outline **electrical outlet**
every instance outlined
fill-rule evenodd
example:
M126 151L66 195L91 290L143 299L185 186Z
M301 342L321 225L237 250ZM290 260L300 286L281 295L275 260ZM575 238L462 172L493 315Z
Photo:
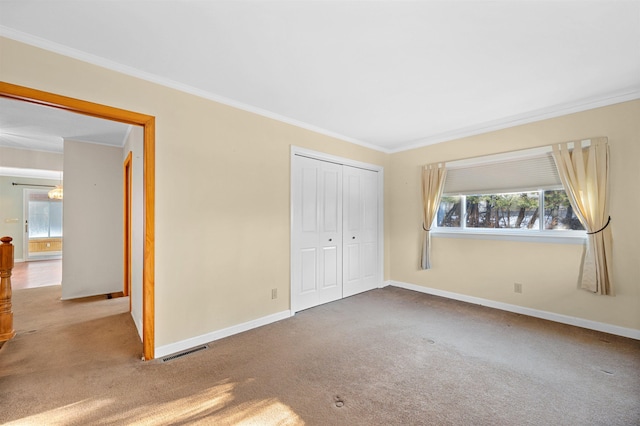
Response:
M271 294L272 299L277 299L277 288L273 288Z
M517 293L522 293L523 291L523 285L520 283L514 283L514 292Z

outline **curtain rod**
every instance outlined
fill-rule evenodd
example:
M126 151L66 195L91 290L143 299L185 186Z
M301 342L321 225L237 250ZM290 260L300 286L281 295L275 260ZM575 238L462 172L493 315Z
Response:
M55 188L55 185L51 185L35 184L29 184L12 182L12 185L15 186L29 186L42 187L46 187Z
M468 157L451 160L436 162L439 163L445 163L447 168L456 168L475 165L478 162L483 163L490 158L499 159L498 161L503 161L513 156L513 160L519 156L524 157L541 155L552 152L553 145L557 145L564 142L555 142L544 145L526 148L522 148L514 150L482 155ZM608 137L604 136L594 137L581 139L565 142L571 144L580 143L584 147L590 146L592 141L604 140L608 143Z

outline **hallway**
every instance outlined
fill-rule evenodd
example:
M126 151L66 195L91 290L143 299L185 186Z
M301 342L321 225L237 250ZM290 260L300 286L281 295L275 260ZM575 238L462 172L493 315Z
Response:
M16 290L54 285L60 285L62 273L62 259L35 261L15 263L12 272L11 280L12 286L12 290Z

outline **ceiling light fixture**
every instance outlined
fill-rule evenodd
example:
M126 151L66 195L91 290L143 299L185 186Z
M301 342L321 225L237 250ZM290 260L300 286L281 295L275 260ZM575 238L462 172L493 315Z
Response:
M57 185L56 187L48 192L48 197L51 199L63 200L63 188L61 185Z
M61 200L63 199L63 195L62 176L62 171L60 174L60 185L56 185L54 189L53 189L48 192L48 196L50 199Z

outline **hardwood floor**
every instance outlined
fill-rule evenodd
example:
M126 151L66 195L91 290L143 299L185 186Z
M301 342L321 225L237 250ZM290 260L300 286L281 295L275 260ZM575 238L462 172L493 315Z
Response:
M15 290L61 284L62 268L62 259L52 260L35 261L15 263L13 270L12 269L11 284L12 290Z

